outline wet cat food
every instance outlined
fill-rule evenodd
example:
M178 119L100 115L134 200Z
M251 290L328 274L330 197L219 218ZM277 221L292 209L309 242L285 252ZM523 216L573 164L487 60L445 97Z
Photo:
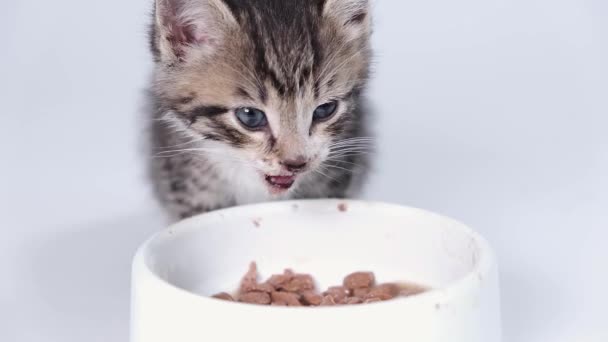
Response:
M345 277L342 286L333 286L323 292L316 291L313 277L306 274L298 274L291 270L285 270L283 274L272 275L267 281L262 283L258 282L258 273L256 263L251 263L249 269L242 279L237 296L233 296L227 293L221 293L213 296L213 298L250 304L280 306L327 306L364 304L390 300L399 297L410 296L425 292L425 288L414 285L405 285L388 283L384 284L376 284L374 273L370 272L356 272Z

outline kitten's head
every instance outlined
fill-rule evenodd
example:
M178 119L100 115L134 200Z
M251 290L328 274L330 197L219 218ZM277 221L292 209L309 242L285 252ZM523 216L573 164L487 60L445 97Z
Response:
M370 9L368 0L156 0L155 19L152 32L152 48L156 62L154 91L165 114L193 139L201 139L231 158L242 161L258 174L260 182L266 182L271 193L280 193L289 188L301 177L319 170L345 138L354 138L358 118L354 116L359 95L367 80L370 56Z

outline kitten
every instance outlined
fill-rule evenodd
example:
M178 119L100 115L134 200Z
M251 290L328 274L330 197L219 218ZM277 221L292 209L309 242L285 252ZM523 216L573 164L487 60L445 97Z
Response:
M340 198L354 195L364 181L368 165L366 155L371 141L366 132L367 113L362 96L368 77L371 53L370 40L371 22L369 0L156 0L151 36L151 47L155 62L153 82L150 89L152 154L151 173L157 196L173 217L177 219L216 209L255 202L299 198Z

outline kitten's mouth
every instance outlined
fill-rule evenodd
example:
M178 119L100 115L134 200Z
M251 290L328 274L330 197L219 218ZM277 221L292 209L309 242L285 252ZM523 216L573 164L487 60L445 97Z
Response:
M282 191L287 190L291 188L295 182L296 177L295 175L287 176L277 176L265 175L265 179L266 181L271 187L274 190Z

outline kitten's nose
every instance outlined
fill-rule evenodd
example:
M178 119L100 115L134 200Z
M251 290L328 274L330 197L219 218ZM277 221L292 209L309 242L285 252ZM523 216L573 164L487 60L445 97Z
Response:
M285 160L281 163L285 168L291 172L297 172L301 171L306 168L306 167L308 163L307 159L303 157L297 157L299 158Z

